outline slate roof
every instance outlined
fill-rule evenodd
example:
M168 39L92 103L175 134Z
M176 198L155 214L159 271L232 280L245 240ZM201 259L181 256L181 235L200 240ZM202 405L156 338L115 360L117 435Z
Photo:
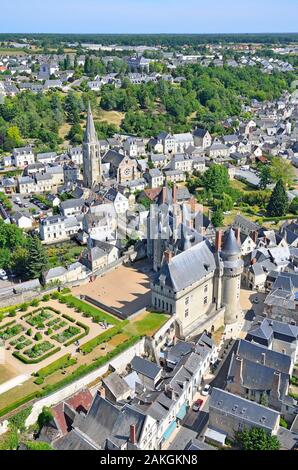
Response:
M154 363L138 356L136 356L132 359L131 364L131 368L138 373L139 373L153 380L158 376L162 369L161 367Z
M116 399L130 392L130 388L126 382L121 378L117 372L110 373L107 377L102 379L103 384L109 389Z
M271 368L284 373L288 375L291 368L291 357L286 355L266 348L252 343L248 341L244 340L240 340L237 349L237 355L240 357L248 360L255 363L262 363L264 357L265 361L265 365Z
M239 254L240 252L240 247L237 241L234 230L231 227L225 234L222 250L223 253L226 254L230 255Z
M162 275L165 280L166 285L171 287L178 292L197 282L202 278L215 271L216 267L214 257L207 241L203 240L194 246L183 252L177 255L171 260L169 264L164 264L155 278L155 282L159 283L162 279Z
M211 413L216 409L220 414L225 413L229 416L233 416L237 419L238 417L242 422L243 420L255 426L266 428L271 431L275 428L277 421L279 417L279 413L266 407L223 390L213 387L209 401L209 409Z

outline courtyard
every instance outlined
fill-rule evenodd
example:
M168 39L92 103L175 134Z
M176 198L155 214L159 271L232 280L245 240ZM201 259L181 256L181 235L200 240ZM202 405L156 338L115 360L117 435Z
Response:
M96 279L88 284L73 288L72 293L76 296L88 296L101 303L116 310L121 311L122 315L126 318L135 313L151 305L150 286L150 278L153 274L147 262L140 261L135 263L132 267L121 266Z

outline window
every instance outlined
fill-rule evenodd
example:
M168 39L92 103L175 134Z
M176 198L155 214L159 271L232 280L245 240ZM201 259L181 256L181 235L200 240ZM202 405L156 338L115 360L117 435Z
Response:
M185 301L185 305L188 305L189 303L189 297L186 297Z
M208 291L208 285L205 285L204 288L204 292L207 293Z
M189 314L189 309L186 309L185 312L185 318L187 318Z
M204 298L204 305L206 305L208 301L208 297L206 295Z

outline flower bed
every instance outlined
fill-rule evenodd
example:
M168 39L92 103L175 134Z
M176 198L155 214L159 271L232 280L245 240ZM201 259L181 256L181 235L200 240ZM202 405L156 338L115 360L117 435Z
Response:
M81 331L81 329L77 327L71 326L69 326L69 327L60 333L53 336L51 338L59 342L60 343L64 343L73 337L78 335Z
M20 325L16 324L16 325L9 327L5 328L4 331L0 332L0 338L3 340L7 340L17 335L23 331L23 327Z
M23 353L31 359L33 359L38 358L46 353L55 346L51 343L47 341L43 341L45 342L37 343L30 349L25 351Z

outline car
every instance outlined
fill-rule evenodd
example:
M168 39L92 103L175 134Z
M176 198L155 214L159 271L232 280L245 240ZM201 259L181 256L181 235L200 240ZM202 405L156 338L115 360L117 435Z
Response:
M252 301L256 304L260 303L259 302L259 299L257 297Z
M0 279L3 280L8 280L8 277L5 270L1 269L0 270Z
M211 387L209 384L207 384L203 387L205 388L203 389L201 394L204 396L206 396L210 393Z
M195 401L192 406L193 411L197 412L198 411L199 411L203 403L203 400L201 399L199 399Z

